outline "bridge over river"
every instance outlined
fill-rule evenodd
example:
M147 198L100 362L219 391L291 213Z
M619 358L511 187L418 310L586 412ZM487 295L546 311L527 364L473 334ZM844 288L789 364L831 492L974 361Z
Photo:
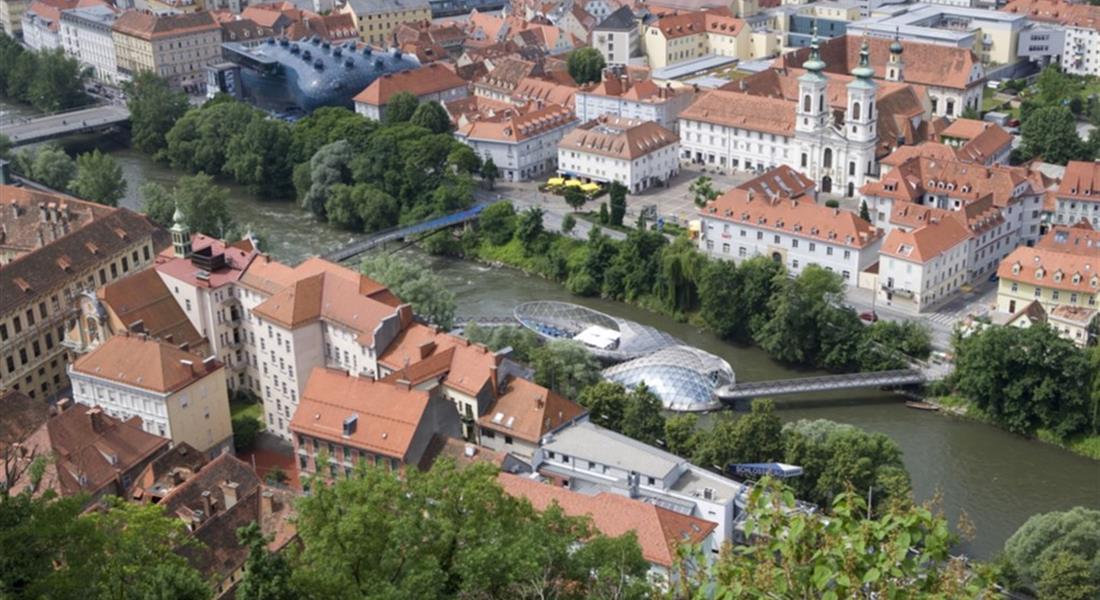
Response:
M10 119L0 123L0 128L9 139L14 147L46 141L81 133L90 133L119 126L130 121L130 113L126 105L112 104L102 104L69 111L49 114L29 119L23 118Z
M833 375L740 383L720 387L715 390L715 396L724 401L731 402L759 397L767 397L794 394L862 388L887 388L921 384L925 382L925 376L921 371L913 369Z
M480 213L488 204L479 203L469 208L446 215L432 218L411 225L395 227L376 232L368 237L354 242L325 254L323 258L333 262L342 262L383 244L421 234L431 233L437 230L473 221L479 218Z

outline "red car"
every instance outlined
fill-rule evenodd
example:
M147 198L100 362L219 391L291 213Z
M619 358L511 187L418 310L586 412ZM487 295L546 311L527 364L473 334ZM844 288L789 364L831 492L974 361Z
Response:
M869 323L873 323L878 321L879 319L877 315L874 311L866 311L859 314L859 318L863 321Z

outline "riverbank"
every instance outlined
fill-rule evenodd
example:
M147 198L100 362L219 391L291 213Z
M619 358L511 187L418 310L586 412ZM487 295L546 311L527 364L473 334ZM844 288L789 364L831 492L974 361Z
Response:
M1050 431L1039 429L1034 436L1018 436L1025 440L1044 443L1096 461L1100 461L1100 434L1094 435L1079 435L1066 439L1059 438ZM943 413L981 423L1002 430L995 421L984 414L972 401L957 395L949 395L926 398L927 402L940 408Z

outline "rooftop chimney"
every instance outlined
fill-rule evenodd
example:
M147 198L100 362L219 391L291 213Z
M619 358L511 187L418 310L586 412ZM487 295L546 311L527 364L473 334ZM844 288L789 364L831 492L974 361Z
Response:
M343 423L342 432L342 436L351 436L356 432L357 428L358 414L352 414L344 419Z
M205 490L201 492L201 497L203 506L203 510L206 514L211 515L213 514L213 506L212 495L209 490Z
M237 494L239 486L238 482L226 481L219 484L220 489L223 495L225 504L225 510L228 510L236 504L238 500Z
M86 414L89 420L91 427L94 432L99 433L105 429L106 425L103 419L102 409L97 406L88 409Z
M261 495L261 519L262 519L270 515L274 512L274 495L272 491L268 490L264 490Z

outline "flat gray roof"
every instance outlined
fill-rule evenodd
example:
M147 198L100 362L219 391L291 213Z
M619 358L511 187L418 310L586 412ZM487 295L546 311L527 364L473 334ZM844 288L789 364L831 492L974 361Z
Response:
M573 425L555 433L552 441L543 445L544 450L560 453L575 459L576 457L625 470L663 479L680 464L686 461L679 457L654 447L585 421Z
M676 79L702 71L713 69L719 67L736 63L738 59L725 56L711 55L707 55L698 58L680 62L657 69L652 72L651 78L656 79Z

